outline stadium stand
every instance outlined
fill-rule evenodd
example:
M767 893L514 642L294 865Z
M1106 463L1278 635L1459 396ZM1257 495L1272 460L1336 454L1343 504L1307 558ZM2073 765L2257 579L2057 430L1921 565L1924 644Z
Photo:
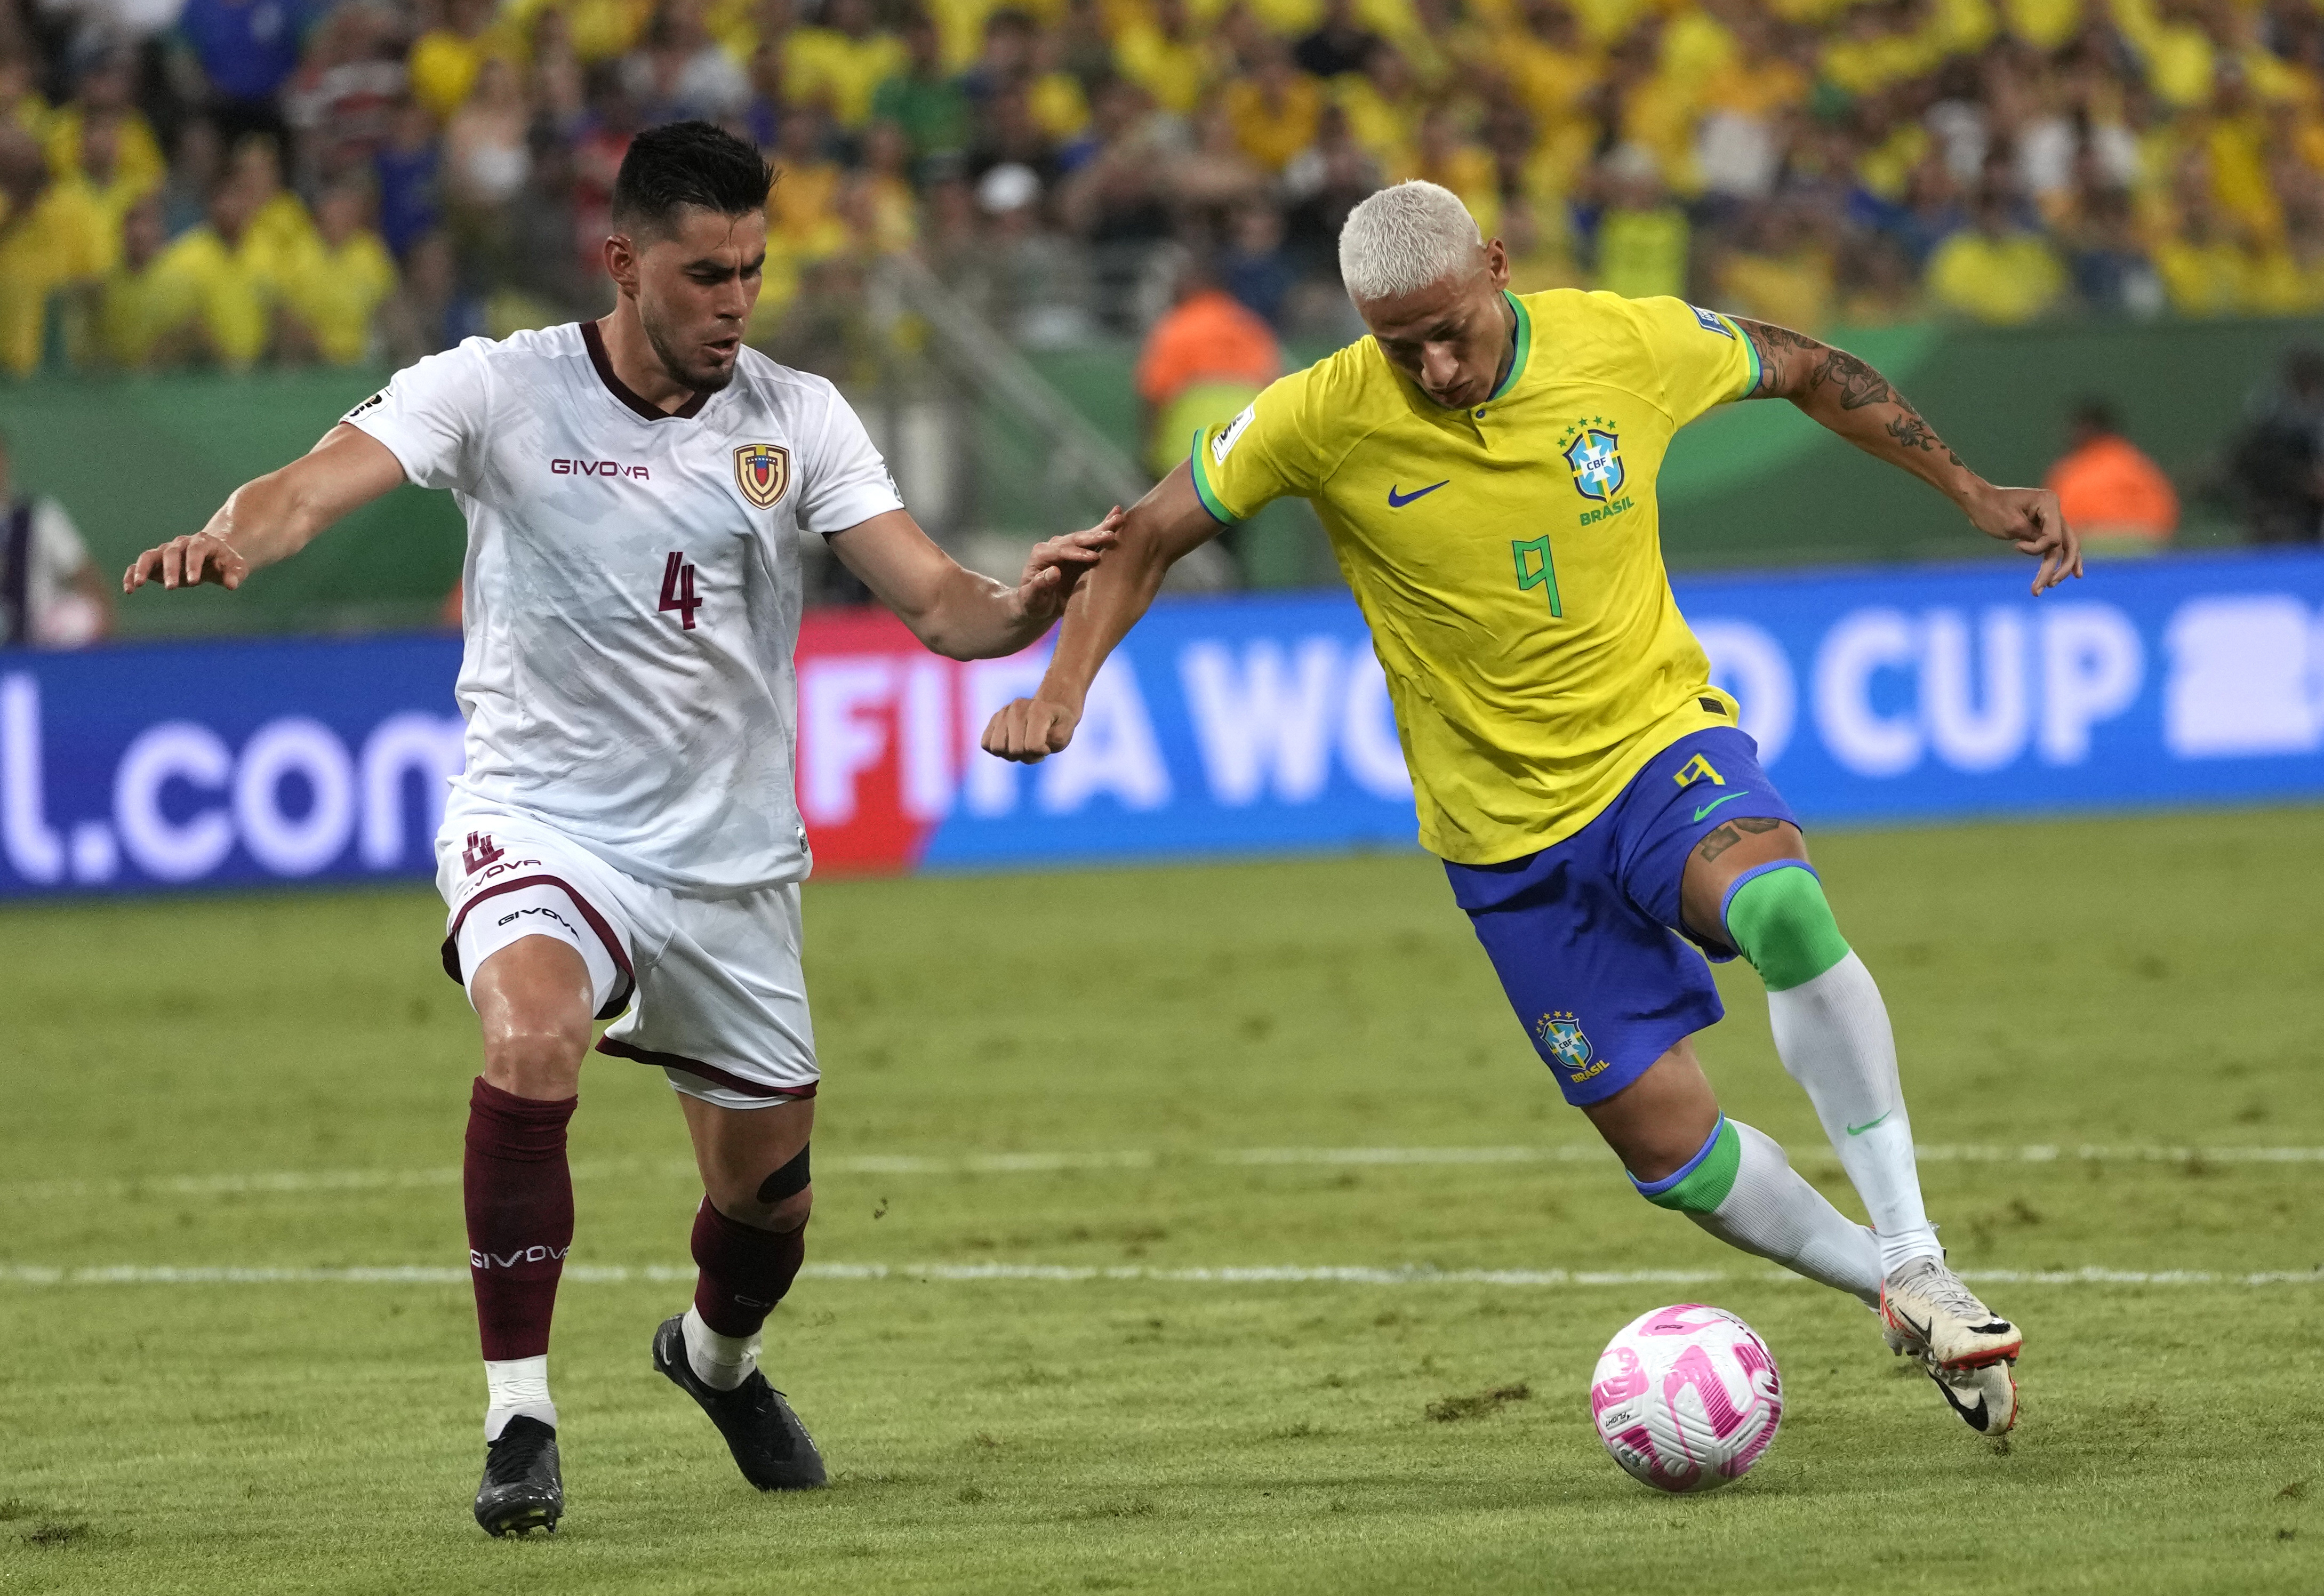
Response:
M392 359L599 309L604 289L594 265L613 169L635 128L683 115L715 118L756 140L781 169L757 342L828 357L880 258L909 251L1025 346L1140 335L1171 308L1189 255L1204 257L1219 287L1295 344L1347 333L1329 246L1345 210L1379 183L1423 175L1451 186L1511 243L1521 288L1574 283L1694 297L1808 328L1884 325L1932 315L2004 326L2044 318L2301 314L2324 309L2324 14L2311 0L1037 0L1026 4L759 0L89 0L37 6L5 0L0 26L0 364L19 375L42 366Z

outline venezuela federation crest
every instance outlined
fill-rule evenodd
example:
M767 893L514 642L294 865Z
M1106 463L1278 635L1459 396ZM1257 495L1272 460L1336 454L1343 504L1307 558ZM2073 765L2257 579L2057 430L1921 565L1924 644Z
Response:
M753 444L736 447L734 452L735 472L738 487L749 502L760 509L770 509L781 499L788 485L791 462L787 449L777 445Z

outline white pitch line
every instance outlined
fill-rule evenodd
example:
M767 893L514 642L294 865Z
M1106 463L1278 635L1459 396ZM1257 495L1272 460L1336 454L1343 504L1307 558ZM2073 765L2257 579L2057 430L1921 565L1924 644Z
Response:
M806 1264L801 1275L825 1280L945 1282L1139 1282L1226 1285L1318 1284L1404 1287L1598 1287L1648 1285L1689 1287L1744 1281L1793 1285L1803 1283L1789 1271L1493 1269L1360 1266L1259 1265L1185 1268L998 1263L822 1263ZM466 1268L420 1265L327 1268L242 1266L85 1266L0 1265L0 1284L36 1287L124 1285L217 1286L341 1284L452 1287L468 1281ZM1979 1284L2156 1287L2324 1285L2324 1269L2245 1272L2201 1270L2130 1270L2091 1266L2071 1270L1964 1270L1962 1279ZM688 1267L568 1265L563 1278L581 1284L687 1283L696 1278Z
M958 1155L835 1155L816 1161L825 1174L915 1176L1044 1174L1087 1170L1146 1170L1174 1162L1229 1167L1369 1166L1428 1167L1605 1163L1613 1156L1600 1143L1543 1146L1250 1148L1180 1155L1148 1149L1018 1152ZM137 1180L49 1180L0 1185L0 1201L19 1202L318 1194L457 1186L463 1175L457 1166L401 1170L345 1169L161 1176ZM2324 1164L2324 1147L1931 1144L1915 1149L1921 1163L2015 1163L2037 1165L2072 1161L2288 1165ZM692 1178L692 1161L633 1159L575 1163L571 1175L580 1182L630 1176Z

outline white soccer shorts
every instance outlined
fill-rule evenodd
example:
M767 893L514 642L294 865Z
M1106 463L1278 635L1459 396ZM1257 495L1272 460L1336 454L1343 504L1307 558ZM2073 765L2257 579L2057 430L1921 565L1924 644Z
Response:
M815 1094L819 1076L802 972L799 894L795 882L726 898L691 897L638 881L534 819L471 812L447 820L437 841L438 890L448 906L444 968L464 989L491 955L529 935L550 936L575 947L588 966L598 1019L621 1016L597 1044L597 1052L660 1067L676 1091L723 1106L752 1109Z

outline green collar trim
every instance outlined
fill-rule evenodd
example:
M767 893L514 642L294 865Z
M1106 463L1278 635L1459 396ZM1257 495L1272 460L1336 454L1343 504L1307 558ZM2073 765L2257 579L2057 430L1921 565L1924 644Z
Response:
M1526 368L1530 351L1531 329L1529 314L1520 300L1505 289L1502 294L1515 314L1515 348L1508 374L1489 397L1489 401L1498 401L1517 383Z

